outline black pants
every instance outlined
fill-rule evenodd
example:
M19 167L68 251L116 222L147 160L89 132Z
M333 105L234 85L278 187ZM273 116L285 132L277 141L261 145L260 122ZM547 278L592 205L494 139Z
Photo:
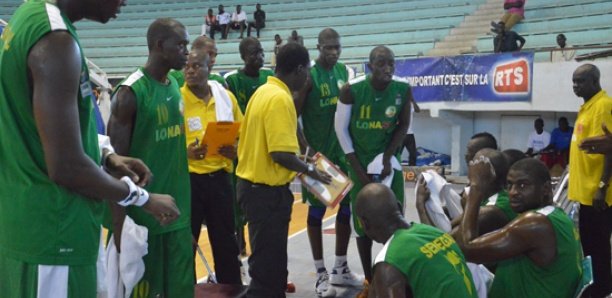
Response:
M249 235L252 253L248 261L251 280L247 294L248 298L256 297L271 298L285 297L285 292L288 272L287 267L287 241L289 224L293 202L293 196L288 185L278 186L268 186L260 184L254 184L238 177L237 188L238 201L245 214L249 229Z
M608 207L605 211L596 211L592 206L580 205L579 226L581 240L583 251L585 256L590 255L592 260L594 279L594 283L589 289L591 297L596 298L607 296L612 291L611 250L610 240L612 229L612 207Z
M256 30L257 36L259 39L260 35L260 30L263 28L265 28L265 25L263 24L258 24L255 22L249 22L248 25L247 32L247 36L250 36L251 34L251 28L255 28Z
M214 36L216 31L220 31L222 35L222 39L227 39L228 24L221 25L217 24L212 26L211 25L210 31L211 39L214 39Z
M215 267L216 275L219 283L230 284L241 284L240 264L238 257L239 253L234 231L235 227L233 209L232 187L229 174L224 169L210 174L198 174L190 173L191 189L191 206L192 210L191 219L191 228L194 239L198 240L202 224L205 220L207 226L209 239L211 244Z
M409 166L416 166L417 152L416 148L416 144L414 134L407 134L404 139L403 145L407 150L409 154Z

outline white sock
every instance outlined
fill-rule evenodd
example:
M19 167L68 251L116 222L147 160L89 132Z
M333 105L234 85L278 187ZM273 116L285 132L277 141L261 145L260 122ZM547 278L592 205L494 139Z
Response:
M315 268L317 272L317 273L321 273L325 271L327 271L326 270L323 258L318 260L314 260Z
M334 268L337 268L347 266L347 255L341 256L336 255L335 259L335 263Z

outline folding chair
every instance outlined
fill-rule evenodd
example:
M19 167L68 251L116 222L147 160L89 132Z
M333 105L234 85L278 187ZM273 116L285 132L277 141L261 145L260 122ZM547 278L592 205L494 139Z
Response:
M588 287L593 284L594 280L593 281L592 262L591 256L586 256L582 261L582 275L574 296L575 298L579 298Z

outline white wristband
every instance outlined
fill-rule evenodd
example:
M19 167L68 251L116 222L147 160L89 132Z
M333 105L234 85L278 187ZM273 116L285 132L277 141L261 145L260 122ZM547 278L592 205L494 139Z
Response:
M144 189L136 185L128 176L123 176L120 180L124 182L128 185L129 189L129 193L127 197L117 203L122 206L126 207L132 205L139 206L143 206L149 200L149 196L148 192Z

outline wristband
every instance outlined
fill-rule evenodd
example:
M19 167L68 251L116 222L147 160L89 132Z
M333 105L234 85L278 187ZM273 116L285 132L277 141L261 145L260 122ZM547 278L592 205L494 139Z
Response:
M120 180L124 182L128 185L129 189L128 196L124 199L116 203L122 206L126 207L132 205L138 206L142 206L149 200L149 196L148 192L144 189L136 185L128 176L123 176Z

